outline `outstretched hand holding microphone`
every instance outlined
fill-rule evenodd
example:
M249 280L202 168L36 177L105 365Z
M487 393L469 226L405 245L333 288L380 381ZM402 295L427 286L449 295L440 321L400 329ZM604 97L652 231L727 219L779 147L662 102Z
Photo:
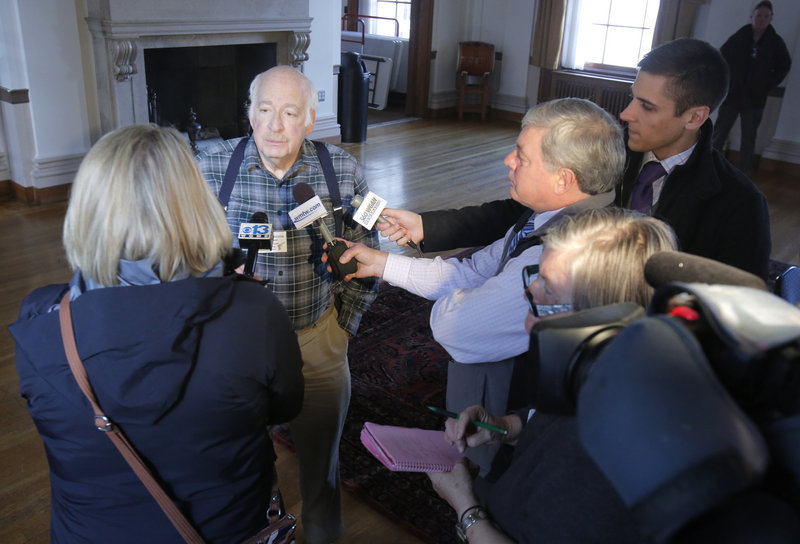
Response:
M389 253L374 249L360 243L355 243L340 239L335 239L334 242L338 245L346 244L347 249L338 257L339 265L347 264L355 267L353 271L342 276L343 281L349 281L355 278L368 278L373 277L382 278ZM328 263L329 270L332 270L333 254L329 251L322 256L322 261Z
M335 273L335 266L356 266L356 268L341 276L346 282L354 278L382 277L388 257L388 253L368 247L364 245L343 240L334 240L334 244L341 246L343 242L348 248L339 255L334 255L329 248L327 254L323 255L323 261L328 263L329 268ZM370 191L365 196L355 195L351 202L354 208L353 220L368 229L372 228L377 225L382 225L384 229L393 229L393 231L405 231L404 227L399 227L395 225L384 215L386 211L385 205L386 201ZM411 240L408 245L418 250L420 249ZM329 241L328 246L332 245Z
M399 209L383 208L382 212L377 218L374 225L381 233L381 236L386 237L400 245L406 245L422 253L415 240L421 241L423 237L423 229L421 216L413 212ZM359 208L362 204L365 198L360 195L355 195L352 200L352 207Z
M321 200L314 192L309 184L299 183L293 188L293 195L300 206L290 211L291 218L296 228L305 228L310 225L317 225L326 243L323 246L326 251L322 256L322 260L327 263L329 271L339 279L347 281L357 278L382 277L389 254L358 243L353 243L340 238L333 237L322 219L327 213ZM370 191L366 196L355 195L351 203L357 208L353 220L370 230L376 223L399 232L406 227L398 227L381 215L385 210L385 201ZM416 247L412 240L409 245Z

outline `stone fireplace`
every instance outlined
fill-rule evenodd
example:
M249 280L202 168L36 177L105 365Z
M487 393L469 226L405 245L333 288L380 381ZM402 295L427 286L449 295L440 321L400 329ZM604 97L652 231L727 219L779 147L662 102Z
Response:
M235 46L249 44L270 44L263 54L265 70L273 64L289 64L299 68L308 57L306 52L309 42L311 22L307 0L150 0L88 0L88 26L92 33L101 128L104 133L124 125L149 122L151 116L146 77L146 60L155 49L201 48L209 46L209 56L219 55L219 46ZM231 86L241 87L241 82L231 81Z

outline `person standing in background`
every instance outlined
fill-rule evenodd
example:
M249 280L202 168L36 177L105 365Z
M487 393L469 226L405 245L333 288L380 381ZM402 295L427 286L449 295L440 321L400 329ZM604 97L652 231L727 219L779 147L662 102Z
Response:
M762 117L768 93L779 85L790 69L791 59L785 43L772 26L773 10L772 3L767 0L758 3L750 16L751 23L742 27L725 42L720 51L729 65L730 79L728 94L720 108L713 138L713 146L721 151L731 129L737 118L741 115L741 136L739 168L748 175L752 175L756 133Z

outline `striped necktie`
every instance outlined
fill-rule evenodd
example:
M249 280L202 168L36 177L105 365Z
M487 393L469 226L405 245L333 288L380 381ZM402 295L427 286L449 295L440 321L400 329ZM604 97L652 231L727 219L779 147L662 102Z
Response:
M534 221L535 217L534 213L520 231L516 233L509 244L506 254L508 256L512 255L521 240L531 234L535 229Z
M642 169L632 191L630 208L643 213L649 214L653 205L653 183L658 179L665 175L666 171L659 161L649 161Z

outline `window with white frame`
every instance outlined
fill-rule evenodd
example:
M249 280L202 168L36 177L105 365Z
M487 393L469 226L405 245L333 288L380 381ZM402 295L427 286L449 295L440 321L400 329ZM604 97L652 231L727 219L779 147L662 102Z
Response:
M659 7L659 0L568 0L561 64L567 68L583 70L616 71L620 72L633 71L641 58L652 48L653 34Z
M411 0L362 0L360 10L362 14L380 18L365 18L366 33L408 39L410 35Z

